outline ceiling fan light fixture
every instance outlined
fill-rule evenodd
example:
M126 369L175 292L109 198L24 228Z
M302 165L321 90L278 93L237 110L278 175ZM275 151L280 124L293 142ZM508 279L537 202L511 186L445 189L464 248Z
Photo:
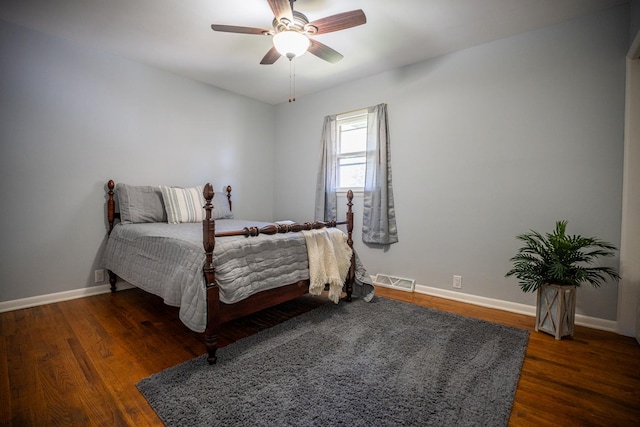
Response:
M306 52L310 44L309 38L300 32L292 30L288 30L277 33L273 38L273 44L277 51L282 55L290 59L300 56Z

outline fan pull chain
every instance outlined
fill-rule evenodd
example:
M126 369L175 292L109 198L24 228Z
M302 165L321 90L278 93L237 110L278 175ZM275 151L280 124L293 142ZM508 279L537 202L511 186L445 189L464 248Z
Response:
M289 66L290 64L289 81L289 97L288 101L291 102L292 102L292 61L290 58Z
M295 58L289 58L290 60L290 65L289 86L289 102L295 102Z
M295 56L293 53L289 53L286 55L289 60L290 65L289 82L289 102L295 102Z

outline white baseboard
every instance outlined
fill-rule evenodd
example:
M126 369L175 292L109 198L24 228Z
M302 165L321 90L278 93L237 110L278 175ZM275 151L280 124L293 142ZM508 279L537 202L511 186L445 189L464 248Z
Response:
M479 296L416 284L414 292L471 304L535 317L536 313L534 306ZM15 300L0 302L0 313L15 310L95 295L102 294L110 292L110 284L96 286ZM575 319L575 324L596 329L617 333L617 322L613 321L576 314ZM120 280L117 284L117 291L125 290L135 287L126 282Z
M37 306L91 296L110 292L110 285L108 284L50 294L9 301L0 302L0 313L15 310ZM134 288L128 283L119 281L117 284L117 291Z
M489 298L458 292L416 284L414 292L471 304L491 308L498 309L519 314L528 315L534 317L536 316L536 307L529 305ZM596 329L617 333L617 322L615 321L591 317L579 314L575 314L575 324Z

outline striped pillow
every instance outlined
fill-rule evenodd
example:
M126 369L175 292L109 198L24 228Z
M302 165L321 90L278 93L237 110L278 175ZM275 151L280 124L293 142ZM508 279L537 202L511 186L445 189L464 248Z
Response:
M190 188L169 187L161 186L161 191L167 214L167 222L173 224L180 223L199 222L204 219L204 211L203 207L205 203L203 193L203 186L198 186Z

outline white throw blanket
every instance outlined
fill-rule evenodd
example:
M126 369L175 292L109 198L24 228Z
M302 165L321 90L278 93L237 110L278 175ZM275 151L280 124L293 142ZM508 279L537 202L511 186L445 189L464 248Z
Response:
M341 231L337 229L326 228L315 230L303 230L302 232L305 237L309 261L309 269L310 281L309 294L318 295L324 290L325 284L329 284L329 291L328 298L338 304L342 292L343 286L349 270L352 253L352 249L347 245L347 236Z

